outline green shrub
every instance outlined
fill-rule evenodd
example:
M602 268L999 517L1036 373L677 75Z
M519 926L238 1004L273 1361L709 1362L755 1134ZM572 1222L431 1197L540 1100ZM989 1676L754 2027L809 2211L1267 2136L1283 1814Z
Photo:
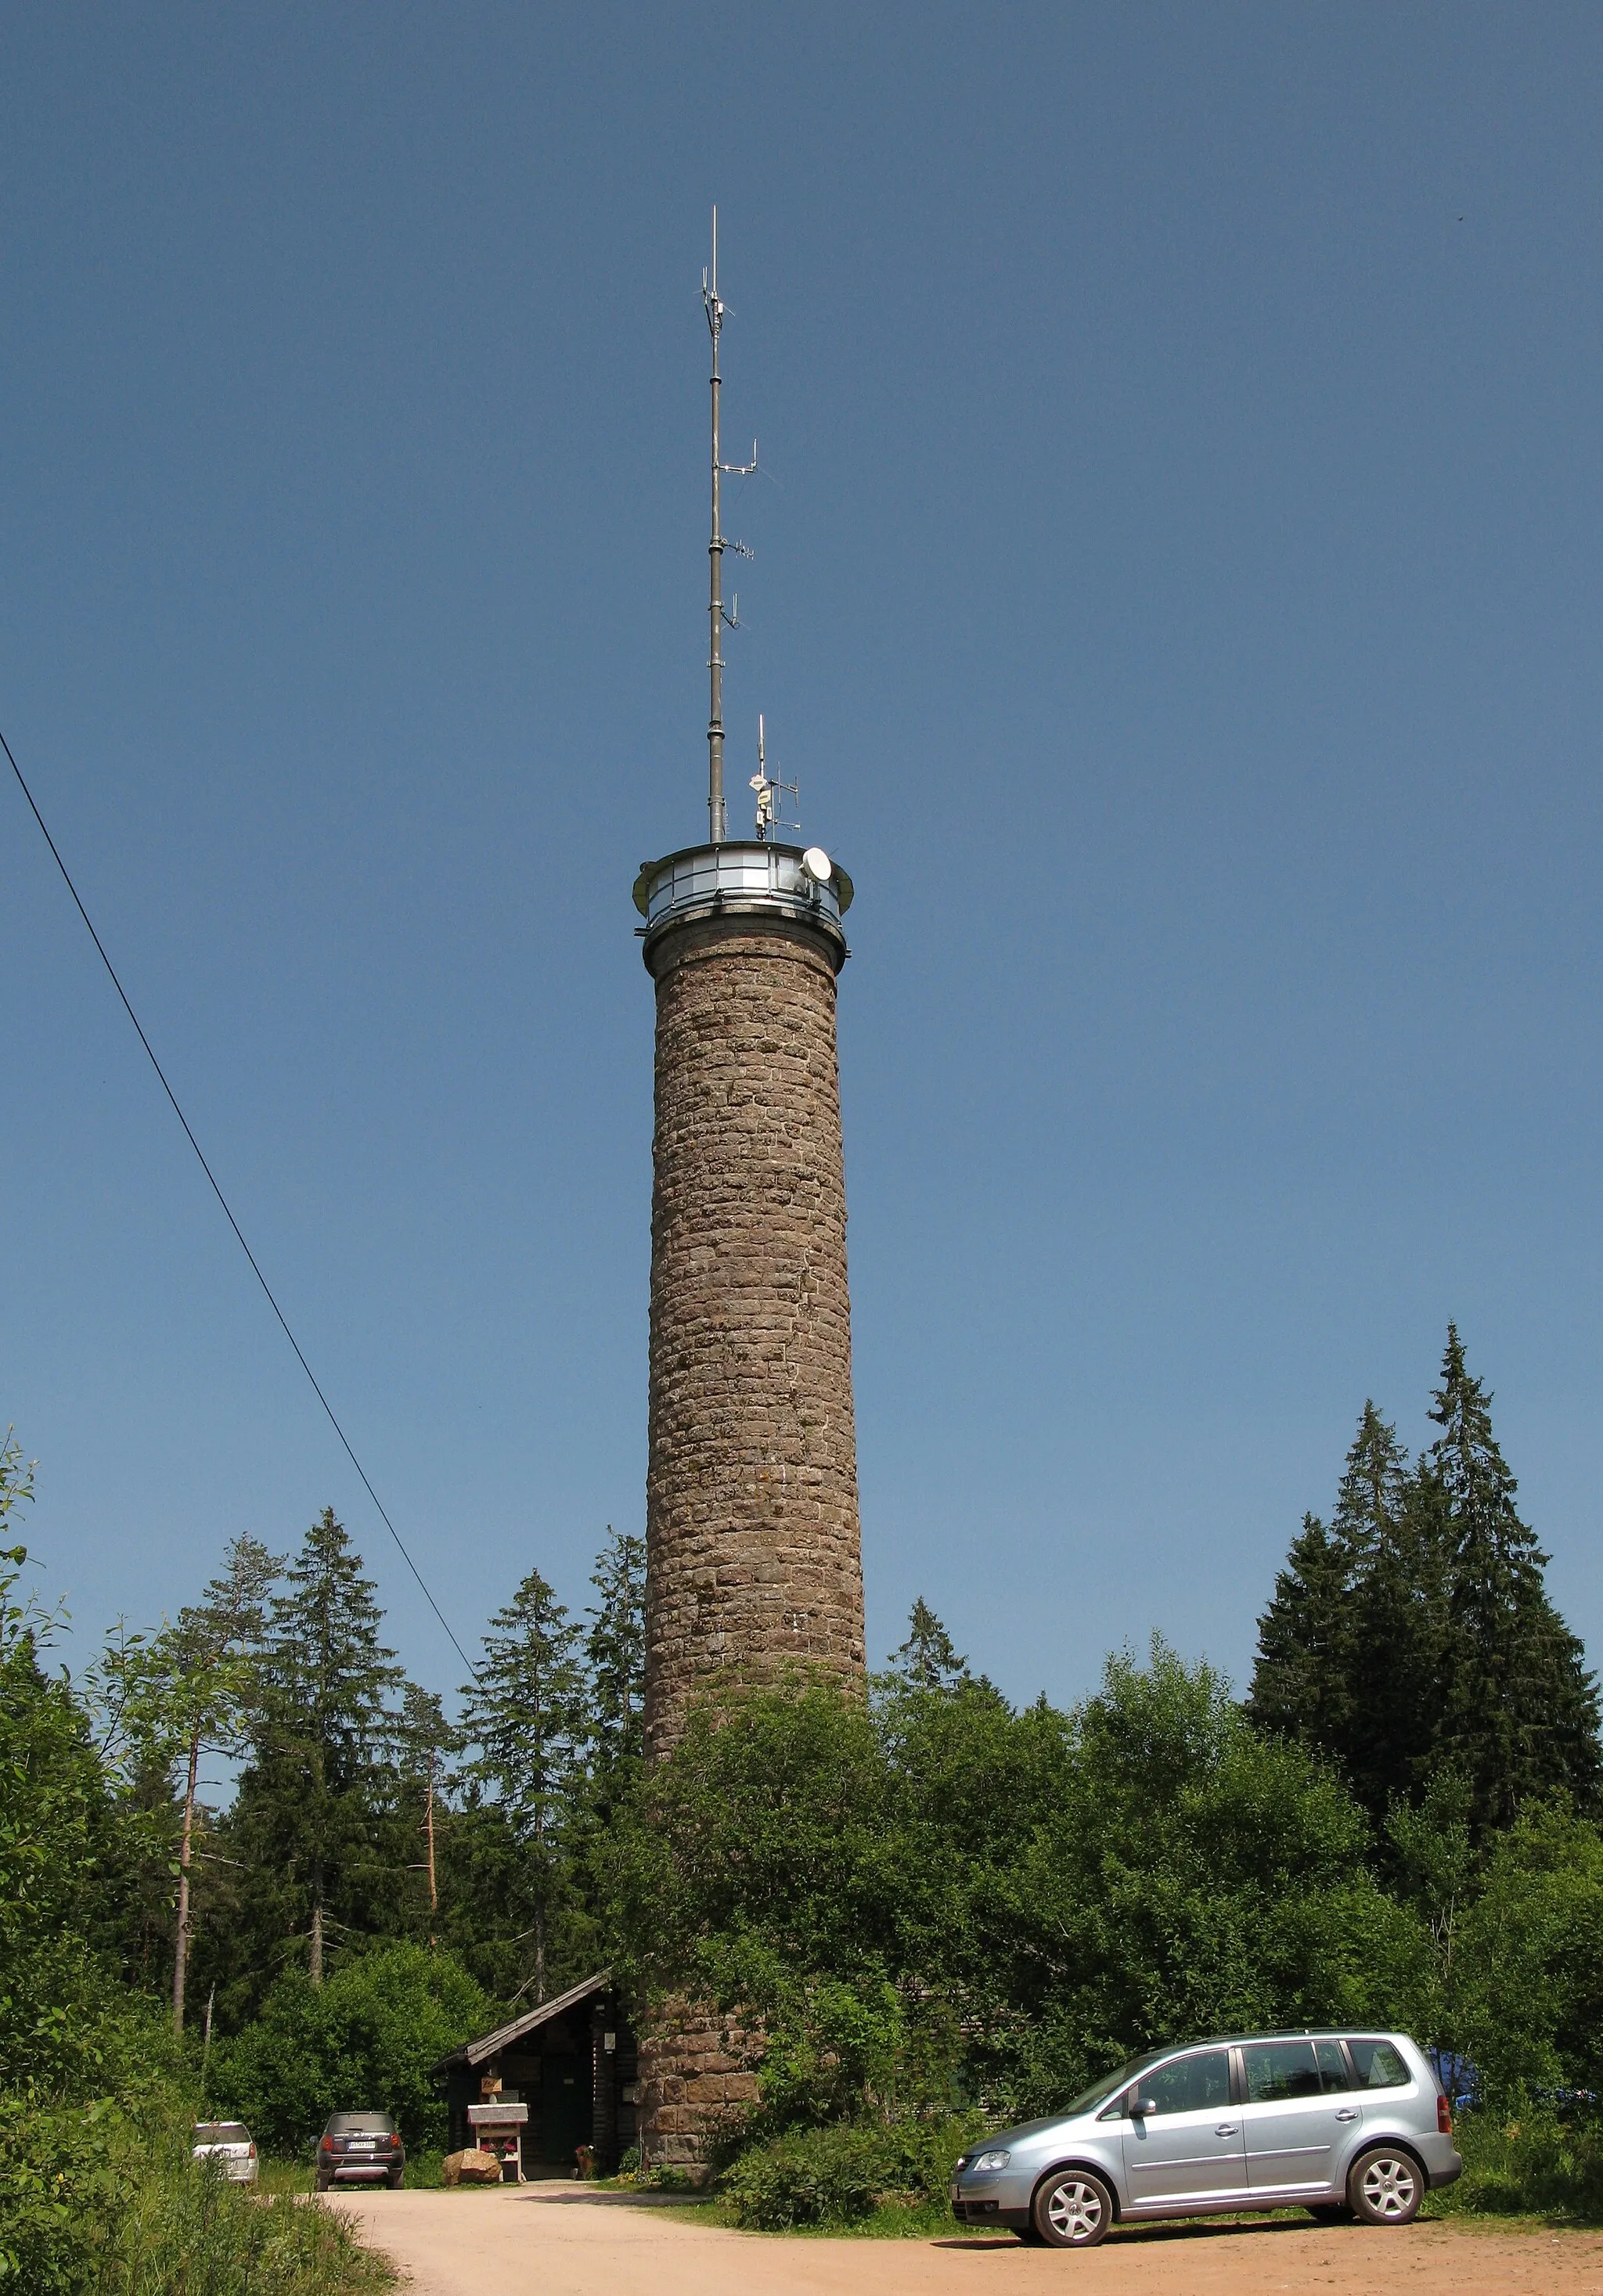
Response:
M974 2134L974 2121L954 2116L885 2124L851 2123L795 2129L744 2151L725 2173L719 2186L731 2220L750 2228L779 2231L807 2226L821 2226L864 2224L887 2201L912 2206L942 2202L954 2162Z
M299 1970L283 1975L269 1992L259 2018L214 2052L212 2089L218 2101L249 2123L259 2144L285 2155L301 2154L335 2110L372 2109L394 2113L409 2152L440 2147L447 2137L447 2109L432 2085L430 2069L456 2044L496 2022L497 2006L450 1955L403 1942L347 1962L318 1988Z
M109 2238L123 2184L118 2156L124 2128L114 2106L103 2100L85 2108L63 2109L27 2091L0 2096L0 2290L27 2292L29 2296L64 2296L86 2285Z
M1446 2212L1481 2215L1543 2215L1582 2222L1603 2222L1603 2128L1594 2117L1566 2122L1548 2108L1522 2109L1513 2120L1486 2112L1466 2114L1458 2123L1457 2140L1466 2165L1461 2179L1435 2196L1435 2205Z
M191 2161L191 2119L185 2100L173 2092L151 2091L134 2112L109 2099L71 2109L13 2095L0 2099L0 2290L21 2296L349 2296L389 2287L395 2276L387 2263L358 2247L343 2219L318 2204L286 2195L257 2196Z
M886 2161L879 2131L859 2126L837 2126L794 2130L743 2155L725 2175L723 2190L730 2217L738 2225L768 2231L784 2231L796 2226L855 2223L871 2215L885 2182Z

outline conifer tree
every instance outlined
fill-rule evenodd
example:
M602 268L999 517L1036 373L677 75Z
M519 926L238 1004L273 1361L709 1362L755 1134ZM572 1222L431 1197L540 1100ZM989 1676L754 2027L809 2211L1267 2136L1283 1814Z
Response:
M374 1585L332 1508L310 1527L271 1607L265 1644L255 1670L257 1691L249 1754L229 1825L243 1869L239 1952L251 1951L274 1973L289 1943L304 1944L311 1981L321 1984L332 1933L387 1933L398 1923L410 1848L397 1823L395 1759L399 1724L391 1701L403 1678L393 1652L380 1641L382 1620Z
M1332 1523L1348 1557L1350 1590L1344 1640L1347 1663L1345 1726L1338 1741L1321 1742L1340 1759L1359 1798L1378 1824L1394 1796L1412 1792L1431 1767L1439 1723L1439 1688L1446 1557L1436 1494L1422 1465L1412 1471L1393 1429L1368 1401L1346 1465Z
M1278 1578L1270 1606L1259 1621L1259 1647L1246 1710L1258 1726L1323 1751L1344 1769L1377 1816L1396 1784L1392 1766L1410 1760L1415 1748L1412 1639L1416 1622L1408 1460L1372 1398L1367 1399L1346 1460L1331 1523L1309 1514ZM1397 1598L1394 1609L1370 1597L1383 1589Z
M1558 1787L1589 1807L1596 1798L1599 1778L1599 1710L1595 1678L1585 1669L1582 1646L1561 1620L1546 1592L1543 1573L1548 1559L1514 1505L1517 1485L1492 1432L1489 1394L1468 1371L1457 1327L1450 1324L1442 1381L1429 1415L1443 1431L1430 1449L1429 1467L1440 1496L1451 1550L1440 1736L1440 1757L1467 1780L1474 1824L1480 1829L1508 1824L1521 1801Z
M590 1582L599 1600L586 1611L590 1624L583 1644L589 1680L588 1730L596 1816L604 1823L641 1759L644 1750L645 1601L645 1551L642 1537L614 1532L609 1524L607 1544L597 1557Z
M1308 1514L1276 1582L1270 1606L1259 1620L1258 1652L1247 1706L1251 1718L1260 1727L1338 1755L1347 1749L1352 1729L1352 1561L1347 1547L1318 1516Z
M586 1722L584 1677L578 1652L579 1629L537 1568L518 1587L510 1603L496 1613L483 1639L484 1660L473 1684L464 1686L464 1730L480 1751L469 1768L507 1820L520 1852L533 1950L529 1977L537 2001L545 1999L555 1927L573 1898L571 1824L581 1784Z
M1450 1326L1441 1387L1430 1414L1443 1432L1410 1472L1391 1427L1366 1403L1329 1529L1307 1517L1262 1620L1248 1713L1261 1726L1321 1750L1335 1760L1378 1826L1395 1805L1438 1793L1461 1793L1475 1833L1508 1822L1523 1799L1560 1788L1588 1808L1598 1794L1600 1773L1597 1693L1581 1649L1545 1594L1543 1554L1514 1507L1515 1483L1492 1434L1489 1396L1467 1368L1457 1328Z
M903 1644L892 1654L891 1673L908 1688L925 1691L950 1691L972 1682L966 1659L958 1652L947 1629L922 1596L916 1598L909 1613L908 1634Z

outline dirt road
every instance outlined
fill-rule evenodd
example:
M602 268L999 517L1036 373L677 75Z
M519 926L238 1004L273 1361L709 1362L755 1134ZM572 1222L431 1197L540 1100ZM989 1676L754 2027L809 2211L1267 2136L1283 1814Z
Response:
M333 2202L362 2221L363 2236L391 2255L409 2276L410 2296L1272 2296L1284 2291L1335 2296L1603 2296L1603 2235L1481 2231L1427 2223L1398 2231L1322 2227L1293 2217L1234 2225L1149 2226L1114 2234L1098 2250L1075 2256L953 2234L932 2243L772 2238L677 2221L647 2204L564 2184L483 2190L334 2194Z

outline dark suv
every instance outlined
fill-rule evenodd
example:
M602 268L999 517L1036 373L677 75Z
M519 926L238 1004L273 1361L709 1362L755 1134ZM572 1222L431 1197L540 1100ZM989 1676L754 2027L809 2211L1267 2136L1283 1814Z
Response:
M316 2156L316 2187L321 2193L335 2184L385 2182L392 2190L402 2185L405 2166L404 2147L392 2116L382 2112L354 2112L332 2114L319 2141Z

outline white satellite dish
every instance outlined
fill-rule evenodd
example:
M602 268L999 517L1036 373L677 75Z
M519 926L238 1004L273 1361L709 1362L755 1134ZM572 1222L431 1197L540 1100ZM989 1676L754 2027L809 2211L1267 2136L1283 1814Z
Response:
M814 846L806 849L802 857L802 865L807 873L821 884L827 884L833 873L833 865L827 854L823 849Z

